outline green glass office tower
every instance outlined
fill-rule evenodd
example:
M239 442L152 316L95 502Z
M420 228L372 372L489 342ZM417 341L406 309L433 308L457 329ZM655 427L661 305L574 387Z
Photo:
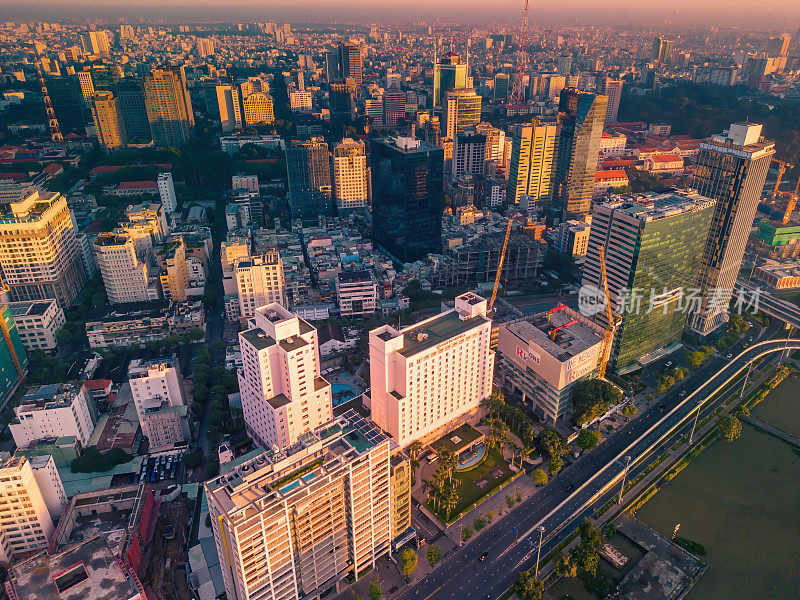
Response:
M442 59L434 64L433 90L434 104L435 107L441 106L446 99L448 91L467 87L468 64L460 62L460 56L455 53L447 53L440 58Z
M4 339L0 337L0 401L5 402L8 398L17 388L20 382L20 378L13 360L9 347ZM11 343L23 370L27 370L28 358L18 332L17 328L10 309L6 304L2 313L2 318L4 319L10 335Z
M693 192L675 192L666 194L623 197L620 201L595 204L587 255L582 274L582 283L602 289L598 248L602 244L605 249L607 276L614 312L622 318L617 330L613 358L614 369L624 371L646 362L649 355L680 340L687 316L687 310L702 262L703 242L708 234L716 201ZM597 318L605 324L603 314Z
M286 157L289 192L289 202L292 218L300 218L304 220L316 220L320 214L331 215L333 206L332 199L332 186L329 148L323 137L313 137L309 140L293 140L286 148Z
M607 109L607 96L580 91L576 89L566 89L561 92L558 116L558 149L553 183L554 201L567 218L579 217L590 213L594 184L605 116Z
M147 112L142 81L136 78L128 77L119 81L115 87L116 94L119 99L123 119L129 139L144 142L151 140L152 138Z

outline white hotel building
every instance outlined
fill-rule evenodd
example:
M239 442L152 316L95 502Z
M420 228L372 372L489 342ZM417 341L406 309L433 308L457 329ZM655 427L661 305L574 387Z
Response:
M431 441L454 426L477 415L481 402L491 394L494 356L490 350L491 320L486 316L487 300L470 292L455 298L455 308L409 327L401 329L386 325L371 331L369 336L371 391L365 402L369 405L374 422L390 434L402 448L417 440Z
M272 303L256 309L248 329L239 333L242 367L237 371L244 418L248 435L265 448L285 448L295 443L302 434L312 431L332 419L332 393L330 383L321 377L318 339L316 329L279 304Z
M183 390L183 381L177 359L159 359L144 361L138 359L130 362L128 373L131 390L143 435L148 437L150 451L172 448L175 444L188 439L187 409L185 396Z
M82 382L50 384L29 388L21 400L19 405L14 408L15 419L8 425L17 447L22 448L44 438L74 436L84 448L88 447L97 419L94 403Z

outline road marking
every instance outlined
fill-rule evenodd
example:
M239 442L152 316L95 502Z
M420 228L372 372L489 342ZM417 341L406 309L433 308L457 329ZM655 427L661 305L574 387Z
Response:
M440 584L440 586L436 588L433 592L424 599L422 600L428 600L437 592L441 589L442 586Z

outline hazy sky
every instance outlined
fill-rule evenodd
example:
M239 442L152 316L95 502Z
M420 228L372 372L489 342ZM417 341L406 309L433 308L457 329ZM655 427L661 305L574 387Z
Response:
M444 22L493 22L510 20L521 13L522 0L409 0L397 1L375 0L251 0L124 0L1 0L0 19L87 17L108 18L119 17L192 21L211 20L289 20L297 22L332 21L397 21L404 22L439 19ZM800 25L800 0L642 0L531 0L531 22L625 22L662 23L668 18L674 23L692 22L710 25L738 23L781 28L794 32Z

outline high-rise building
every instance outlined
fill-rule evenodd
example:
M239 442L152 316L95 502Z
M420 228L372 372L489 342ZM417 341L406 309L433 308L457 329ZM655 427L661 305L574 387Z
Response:
M494 177L501 173L505 172L508 166L505 161L505 154L506 134L504 130L492 127L485 123L476 126L476 132L486 135L485 164L485 169L484 174L488 177Z
M237 260L234 266L234 277L236 282L239 306L239 317L246 324L247 319L252 318L258 308L272 303L285 304L286 300L283 264L279 252L275 249L271 249L263 254L243 257Z
M243 102L243 112L245 125L248 126L259 124L272 124L274 121L273 101L271 96L260 92L256 92L248 96Z
M66 75L47 78L46 83L48 92L55 114L63 133L72 132L78 132L83 135L87 134L85 128L91 124L92 115L86 102L77 75Z
M325 54L325 68L326 80L329 84L342 78L342 73L340 60L341 60L340 54L337 47L337 50Z
M483 176L485 167L486 136L482 134L478 134L473 131L466 131L455 136L454 140L451 173L452 180L464 175Z
M111 92L101 92L94 95L91 107L94 121L99 141L109 153L125 148L128 140L119 99Z
M11 297L14 301L56 298L62 308L71 305L82 289L87 276L66 199L60 193L33 191L20 201L0 207L3 213L0 222L0 264L4 281L10 288Z
M115 85L115 93L119 100L123 120L129 141L150 141L152 137L147 112L142 81L131 78L123 78Z
M187 265L187 250L184 236L170 237L155 255L156 262L161 266L160 276L162 291L166 301L184 302L186 298L186 288L189 287Z
M546 95L548 99L558 102L560 98L561 93L567 85L566 77L558 75L550 75L546 80Z
M332 387L320 374L319 344L316 329L276 302L256 308L251 321L252 327L239 333L242 365L238 372L243 414L248 435L263 447L285 449L332 419Z
M477 415L481 402L491 394L494 353L490 351L491 321L486 315L487 301L471 292L455 297L455 308L403 329L385 325L371 331L369 335L371 388L367 400L372 419L403 448L417 440L432 441L459 422L463 423Z
M353 78L356 86L360 86L363 81L363 69L361 49L358 43L348 41L340 43L339 48L340 55L341 73L342 77L347 78Z
M80 34L80 38L84 53L94 55L108 54L110 51L110 46L109 39L105 31L85 31Z
M186 397L183 388L183 380L178 362L174 357L170 359L157 359L146 361L140 359L132 360L127 371L133 398L143 435L148 438L150 450L154 451L171 448L177 443L186 441L188 437Z
M560 55L557 60L557 69L558 73L564 76L571 76L573 59L572 55Z
M332 187L328 146L323 137L313 137L308 140L293 140L286 148L286 156L289 192L289 203L292 217L312 220L316 220L318 216L332 214Z
M700 291L702 298L700 309L689 316L688 329L704 338L728 320L727 310L768 171L775 149L774 142L761 138L762 125L753 123L734 123L727 131L703 141L696 162L693 185L701 194L717 200L716 208L704 250L701 269L696 286Z
M215 53L215 46L214 39L210 38L198 38L196 41L196 47L197 53L199 57L213 56Z
M351 410L304 435L292 446L282 450L270 449L247 461L223 466L224 474L204 484L226 594L229 599L255 598L254 590L261 588L263 597L278 600L295 600L325 596L349 571L355 578L377 566L377 560L391 552L393 540L400 538L409 524L410 494L408 461L390 438L371 422Z
M8 425L17 447L24 448L34 442L47 438L55 438L73 436L78 440L83 448L87 448L97 421L97 413L94 402L82 382L72 382L35 386L27 389L18 406L14 407L15 419Z
M452 53L448 53L439 58L441 59L435 62L433 76L433 93L434 107L442 106L448 91L467 87L468 63L462 63L458 54Z
M289 92L290 106L290 110L303 112L304 111L311 111L313 106L313 96L311 91L298 91Z
M605 119L605 123L617 122L624 81L620 79L614 79L606 77L600 79L599 83L598 92L608 97Z
M671 40L664 39L660 37L656 36L653 41L651 52L651 60L658 65L662 65L669 64L673 49L674 42Z
M371 143L372 209L373 234L376 241L402 262L411 262L425 258L428 253L441 253L441 219L443 207L443 177L444 157L443 150L412 138L398 137L396 138L372 139Z
M766 51L769 56L786 56L789 50L791 39L789 35L784 34L784 35L769 38Z
M179 67L171 67L151 70L144 78L144 92L147 114L153 139L156 145L170 147L180 147L187 143L193 134L194 126L194 115L183 69Z
M397 88L393 88L386 91L383 96L383 126L390 128L395 128L400 119L405 119L406 113L406 93Z
M175 191L171 172L163 172L158 175L157 182L160 200L166 214L169 214L175 212L177 208L177 199Z
M244 123L240 95L238 86L232 85L217 85L216 90L217 100L219 109L222 131L226 133L243 127Z
M615 369L622 372L648 362L650 356L680 341L686 320L686 310L691 290L695 284L704 249L698 241L707 237L716 201L693 192L681 192L642 196L632 200L627 199L594 204L587 254L582 271L582 284L602 289L599 247L604 245L608 285L613 313L621 318L616 331L613 361ZM602 312L596 319L605 326L605 316Z
M132 236L126 233L101 233L94 241L94 252L97 264L102 276L109 304L140 302L159 298L158 285L154 277L150 274L147 262L139 259Z
M354 101L355 91L352 78L350 81L344 80L338 80L329 84L329 102L331 114L331 119L338 121L348 121L352 119L353 113L355 106Z
M333 148L333 177L334 195L339 212L368 207L370 198L370 183L369 170L367 166L366 150L364 142L346 138Z
M35 476L29 459L24 456L15 456L0 463L0 493L5 500L4 509L0 515L0 559L8 565L16 555L26 553L47 547L48 542L54 531L53 521L44 498L44 494Z
M530 124L519 125L514 128L509 174L507 197L507 201L518 204L521 197L525 195L530 196L536 202L544 203L550 200L552 195L552 187L553 167L557 136L557 127L535 121Z
M494 78L494 99L499 100L507 99L510 91L510 76L505 73L497 73Z
M558 144L553 184L553 195L554 201L568 217L584 215L590 211L596 171L607 104L607 96L567 88L561 94L558 116Z
M471 87L448 91L443 102L442 118L443 122L443 135L453 139L465 130L475 126L480 122L482 98Z

